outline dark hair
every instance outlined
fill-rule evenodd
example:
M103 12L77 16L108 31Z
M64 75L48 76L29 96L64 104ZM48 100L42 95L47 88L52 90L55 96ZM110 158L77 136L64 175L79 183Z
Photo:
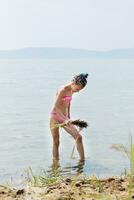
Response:
M84 74L85 73L81 73L79 74L74 76L72 80L72 82L73 82L77 85L83 85L81 86L85 87L87 83L88 73Z

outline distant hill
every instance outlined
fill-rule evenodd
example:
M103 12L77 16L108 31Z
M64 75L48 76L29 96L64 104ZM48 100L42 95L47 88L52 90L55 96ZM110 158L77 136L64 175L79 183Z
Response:
M15 50L0 50L0 59L80 59L84 58L89 59L134 59L134 48L128 49L122 49L107 51L94 51L78 49L64 48L23 48L25 49Z

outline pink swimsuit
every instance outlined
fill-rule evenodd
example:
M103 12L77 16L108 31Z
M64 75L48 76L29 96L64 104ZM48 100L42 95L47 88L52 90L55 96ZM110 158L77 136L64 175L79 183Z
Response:
M68 113L62 114L58 113L60 112L55 111L53 112L51 112L51 117L55 120L60 123L63 123L67 118L68 120ZM64 95L62 99L64 103L70 103L72 99L72 96L66 95L65 96Z
M65 97L64 95L62 99L63 101L69 103L67 102L71 102L72 98L72 96L69 96L65 95Z

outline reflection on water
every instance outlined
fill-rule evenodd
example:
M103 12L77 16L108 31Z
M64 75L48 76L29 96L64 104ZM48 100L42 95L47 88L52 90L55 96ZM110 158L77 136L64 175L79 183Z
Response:
M78 161L76 164L72 165L71 166L71 162L67 165L65 167L61 167L59 160L55 160L57 161L53 161L53 162L48 171L47 171L50 175L54 175L57 174L66 176L71 175L79 175L83 173L84 171L84 169L85 161Z
M83 173L84 171L84 169L85 161L78 161L76 164L64 167L62 171L63 173L63 175L79 175Z
M102 161L102 163L98 162L97 161L92 159L88 157L85 159L86 160L82 162L76 159L71 159L66 162L66 164L59 161L53 161L51 165L51 167L50 165L46 171L45 169L46 174L52 176L65 176L63 177L70 176L77 176L81 175L86 176L94 175L98 177L106 177L110 175L117 175L117 168L115 171L113 167L112 168L108 168L105 164L105 160Z

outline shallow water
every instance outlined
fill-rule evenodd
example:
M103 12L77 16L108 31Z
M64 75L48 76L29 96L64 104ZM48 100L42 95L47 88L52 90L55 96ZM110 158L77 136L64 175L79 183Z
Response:
M87 87L79 93L74 95L71 108L72 119L83 119L89 122L89 128L82 131L86 158L85 163L79 168L77 151L75 154L75 159L70 159L74 143L73 139L63 130L61 130L60 139L60 167L63 175L79 173L79 170L85 174L95 174L99 176L115 175L119 175L123 172L125 168L129 169L129 163L126 157L109 147L113 144L120 143L125 145L129 145L129 132L134 133L134 78L134 60L0 60L0 120L0 179L5 180L16 177L30 166L35 170L43 169L50 172L52 165L52 159L51 154L52 142L49 127L49 115L56 89L68 82L72 76L80 72L87 72L90 74Z

